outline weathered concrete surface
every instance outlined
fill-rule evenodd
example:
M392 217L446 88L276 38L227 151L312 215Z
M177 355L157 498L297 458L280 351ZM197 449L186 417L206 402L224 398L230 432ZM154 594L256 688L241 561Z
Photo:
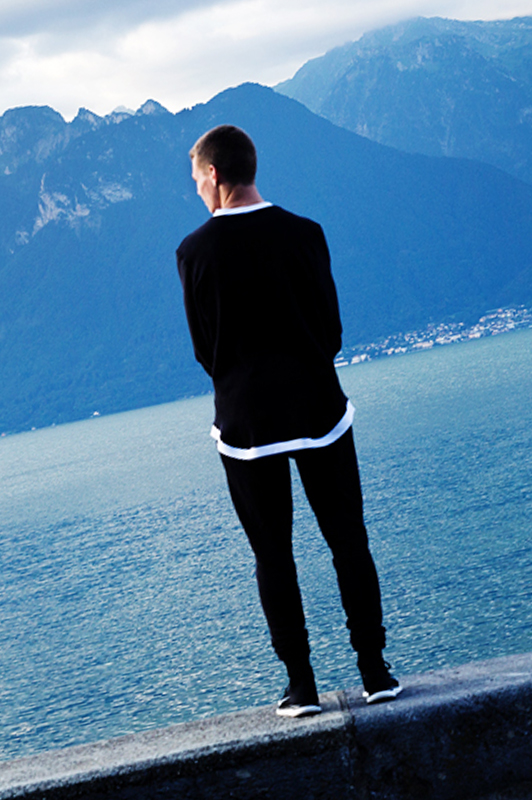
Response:
M354 749L352 753L355 785L364 786L362 797L396 800L455 800L499 794L511 791L532 800L532 654L499 659L411 677L404 681L405 693L397 701L372 708L364 705L358 691L346 691L348 704L355 721Z
M25 798L37 800L221 800L226 798L292 800L411 800L532 800L532 653L404 678L405 692L394 702L368 708L357 689L323 696L324 714L300 721L277 718L272 707L249 710L159 730L0 764L0 798Z
M93 745L76 747L0 764L0 798L30 798L52 800L67 798L99 800L157 800L164 798L262 798L305 797L310 799L328 797L330 790L340 800L348 797L350 755L344 732L350 724L350 713L342 708L336 695L323 695L323 714L299 721L279 719L271 706L173 726L168 728L119 738ZM291 794L293 786L305 787L305 794Z

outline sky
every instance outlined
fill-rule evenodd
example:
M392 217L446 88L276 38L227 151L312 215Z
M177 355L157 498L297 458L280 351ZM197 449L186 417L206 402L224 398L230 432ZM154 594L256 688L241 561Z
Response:
M121 105L136 110L148 99L155 99L173 113L207 100L228 87L250 81L273 85L292 76L302 64L334 47L359 38L365 32L417 16L436 16L462 20L501 19L532 15L532 0L0 0L0 115L10 108L31 105L49 105L70 121L81 106L103 116Z

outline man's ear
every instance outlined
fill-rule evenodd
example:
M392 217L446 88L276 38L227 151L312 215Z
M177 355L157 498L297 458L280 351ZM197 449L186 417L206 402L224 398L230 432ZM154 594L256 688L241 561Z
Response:
M212 164L210 164L208 169L210 180L211 178L212 185L216 187L219 185L220 181L220 177L217 168Z

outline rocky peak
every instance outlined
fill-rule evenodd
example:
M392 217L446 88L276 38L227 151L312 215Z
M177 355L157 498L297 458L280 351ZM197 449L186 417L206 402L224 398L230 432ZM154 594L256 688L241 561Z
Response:
M54 152L63 147L68 139L68 125L60 114L51 108L46 106L41 107L30 106L11 109L5 112L0 119L0 171L6 174L12 174L20 165L30 161L43 162Z
M166 114L170 113L166 108L156 101L149 99L137 110L136 115L159 115Z

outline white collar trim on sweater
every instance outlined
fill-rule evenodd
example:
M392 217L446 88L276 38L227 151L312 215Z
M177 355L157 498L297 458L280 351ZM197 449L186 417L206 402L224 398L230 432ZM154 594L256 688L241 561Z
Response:
M214 217L219 216L247 213L254 211L263 209L272 206L272 203L267 201L262 201L251 205L231 207L229 208L220 208L215 210L213 214Z

